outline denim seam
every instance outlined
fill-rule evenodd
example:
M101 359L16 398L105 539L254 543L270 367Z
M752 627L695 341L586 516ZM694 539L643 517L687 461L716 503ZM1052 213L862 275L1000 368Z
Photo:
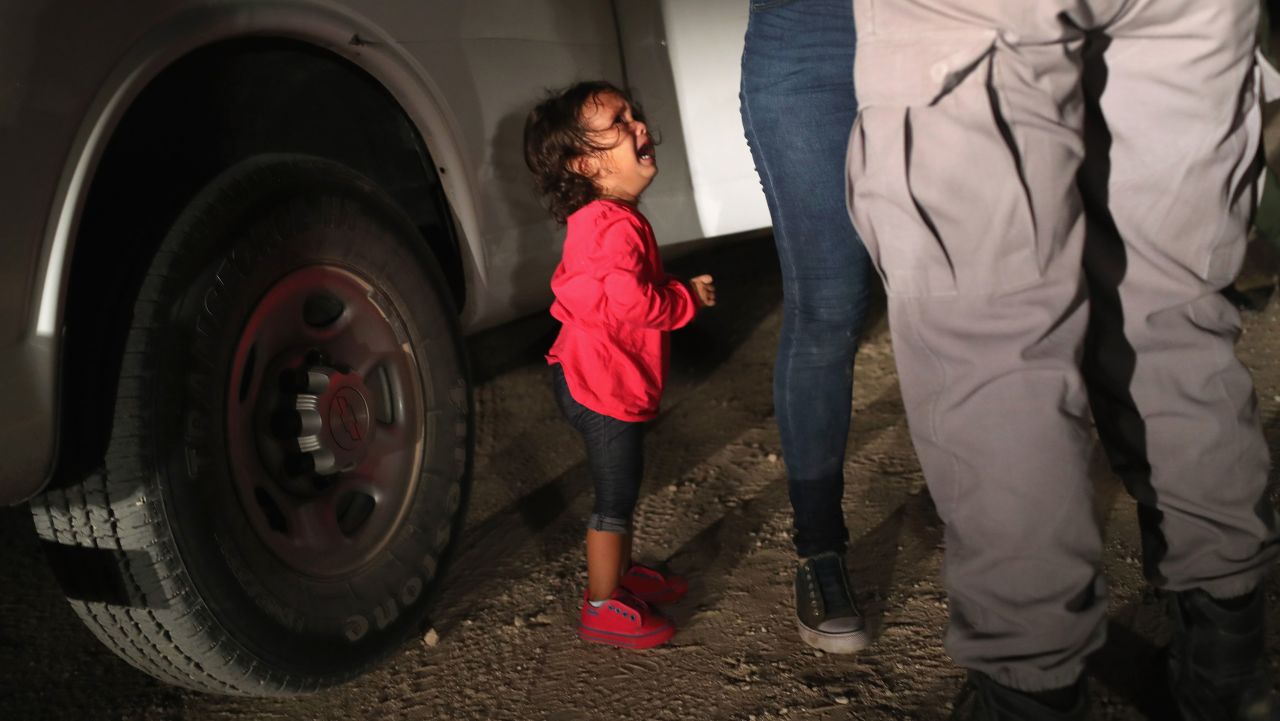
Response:
M768 186L767 194L772 197L778 197L774 176L765 153L758 150L755 154L759 159L757 171L761 176L762 182ZM751 107L751 94L748 92L745 81L741 83L742 109L746 122L747 130L750 135L756 135L755 124ZM773 218L773 234L786 236L785 220L779 210L777 218ZM775 367L775 376L788 372L793 360L792 353L788 353L785 359L786 366L781 369ZM789 416L785 419L789 427L795 427L795 419ZM788 262L779 252L780 265ZM791 414L791 403L786 403L786 412ZM792 287L793 303L796 290ZM775 412L777 404L775 398ZM784 295L786 290L784 285Z

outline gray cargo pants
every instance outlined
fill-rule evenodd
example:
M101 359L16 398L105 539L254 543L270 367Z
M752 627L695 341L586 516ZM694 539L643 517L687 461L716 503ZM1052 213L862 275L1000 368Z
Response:
M1090 408L1111 461L1140 505L1147 576L1170 591L1199 587L1220 598L1243 594L1254 588L1277 550L1275 509L1267 498L1268 458L1249 374L1232 352L1241 327L1238 315L1216 292L1240 270L1256 179L1260 121L1253 53L1258 0L854 0L858 38L855 83L861 110L851 136L848 160L850 212L886 284L893 341L912 436L946 532L945 578L952 608L946 646L956 662L1014 688L1035 691L1071 684L1104 638L1105 589L1100 573L1102 546L1087 470Z

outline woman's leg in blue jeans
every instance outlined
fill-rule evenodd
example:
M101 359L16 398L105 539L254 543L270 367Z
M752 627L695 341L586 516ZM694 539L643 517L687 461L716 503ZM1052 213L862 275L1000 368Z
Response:
M844 167L847 142L857 109L852 74L855 40L851 0L757 0L753 2L742 64L741 108L744 128L770 209L783 280L784 319L775 370L774 396L795 519L795 545L801 558L833 550L843 554L849 540L841 507L845 450L851 412L853 363L867 304L871 264L846 212Z

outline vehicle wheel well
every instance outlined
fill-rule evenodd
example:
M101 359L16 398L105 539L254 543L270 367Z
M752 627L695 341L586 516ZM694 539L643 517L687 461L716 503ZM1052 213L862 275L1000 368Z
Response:
M445 274L457 309L466 299L458 238L437 170L419 132L390 93L376 80L339 54L297 41L254 38L221 42L190 53L160 73L134 101L115 130L94 174L74 247L66 305L61 404L59 478L78 479L101 464L113 413L114 395L132 305L152 256L170 226L199 190L223 170L251 156L267 153L310 155L341 163L375 181L401 208L418 228Z

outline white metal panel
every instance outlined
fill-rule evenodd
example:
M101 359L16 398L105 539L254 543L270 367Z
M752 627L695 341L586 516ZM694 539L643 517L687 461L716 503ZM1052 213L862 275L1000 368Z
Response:
M400 38L413 38L402 43L439 86L461 149L462 167L444 167L445 176L460 176L474 210L474 225L466 230L482 251L476 255L481 271L469 289L464 322L469 329L478 329L546 305L550 300L549 280L560 253L562 235L534 194L532 178L523 161L523 120L548 89L564 87L578 80L603 78L621 84L622 67L611 5L597 0L467 0L463 2L415 4L383 0L381 7L387 14L378 19Z
M643 106L650 130L660 141L657 151L658 176L642 197L641 208L653 226L659 245L676 244L704 237L691 184L680 110L673 80L660 0L615 0L614 6L617 17L622 56L629 88L635 100Z
M562 235L534 195L522 152L522 120L547 89L563 87L578 80L605 79L622 85L625 76L659 125L665 142L659 149L659 176L642 201L662 244L671 244L768 225L769 220L742 133L737 107L738 65L746 19L743 0L699 0L695 3L659 0L478 0L432 3L368 0L359 6L402 43L435 82L464 162L461 167L444 167L447 185L464 187L474 214L463 221L475 247L478 272L471 279L464 322L471 329L483 327L546 303L549 297L547 281L558 259Z
M708 237L764 227L771 224L767 207L742 130L739 109L740 60L748 16L748 0L662 0L665 30L695 198L703 235Z

